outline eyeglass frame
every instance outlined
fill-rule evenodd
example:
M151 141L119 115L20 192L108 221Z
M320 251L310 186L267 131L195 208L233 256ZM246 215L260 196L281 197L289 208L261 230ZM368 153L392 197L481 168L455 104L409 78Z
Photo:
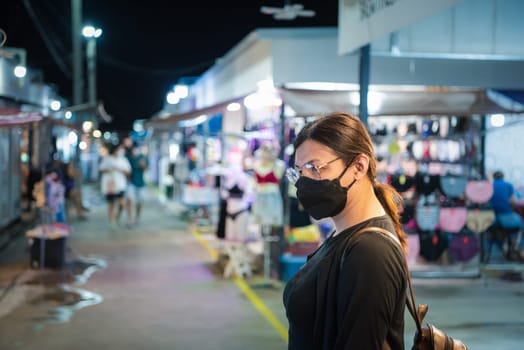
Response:
M290 167L286 169L286 177L290 183L295 184L301 176L303 176L303 168L307 169L316 179L321 179L321 174L320 170L324 168L330 164L342 158L343 157L339 157L320 165L315 165L310 162L306 163L300 167L294 166L296 167ZM317 174L314 173L315 170Z

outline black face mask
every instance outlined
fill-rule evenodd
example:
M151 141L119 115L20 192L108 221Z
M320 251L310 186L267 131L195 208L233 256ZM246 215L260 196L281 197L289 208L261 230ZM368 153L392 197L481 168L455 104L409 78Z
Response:
M311 216L317 220L338 215L345 207L347 200L347 191L355 184L356 178L347 188L340 185L340 180L351 164L351 162L336 179L328 180L317 180L302 176L297 181L295 185L297 189L297 195L298 199L304 208Z

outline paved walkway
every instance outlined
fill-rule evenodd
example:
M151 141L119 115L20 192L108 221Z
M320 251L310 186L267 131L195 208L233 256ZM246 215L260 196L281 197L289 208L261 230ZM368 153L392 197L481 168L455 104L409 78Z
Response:
M86 187L86 196L92 208L87 221L71 221L75 231L68 240L67 268L60 271L31 269L28 265L29 255L25 238L21 237L0 254L0 349L202 349L285 349L287 323L282 305L282 284L271 288L250 288L256 280L225 279L217 267L214 236L210 230L203 227L196 230L178 216L177 207L170 203L162 203L152 194L147 204L140 226L130 229L122 227L112 230L108 227L105 204L94 188ZM524 283L510 282L486 276L479 279L418 279L414 281L418 301L431 305L426 321L465 341L474 350L492 349L505 350L521 349L524 338ZM415 327L406 311L406 342L410 344Z

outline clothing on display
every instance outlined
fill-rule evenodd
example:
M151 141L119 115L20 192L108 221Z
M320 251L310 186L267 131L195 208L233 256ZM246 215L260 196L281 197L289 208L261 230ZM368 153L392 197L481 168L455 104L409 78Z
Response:
M466 224L467 218L467 209L464 207L441 207L439 213L439 223L440 229L446 232L451 233L458 233L463 229Z
M402 226L410 238L410 246L416 248L416 255L420 255L424 261L419 261L412 256L408 259L412 263L421 264L425 262L449 263L447 259L440 259L445 251L450 249L452 238L455 257L451 258L451 263L467 261L476 253L472 246L477 243L477 253L480 248L479 237L463 237L465 229L470 236L486 232L493 222L492 213L480 211L471 212L488 201L489 189L482 182L478 188L471 185L467 188L472 179L478 180L478 170L474 164L478 157L478 144L481 127L480 118L453 116L414 117L399 117L397 122L381 117L371 117L371 123L388 123L388 129L395 131L395 135L374 137L376 149L382 150L381 155L387 158L388 164L384 169L387 181L404 199L403 207L400 213ZM391 148L392 144L405 146ZM462 248L471 250L462 254ZM413 243L416 238L417 244Z
M266 183L275 184L279 184L280 181L278 177L276 176L274 171L270 171L269 173L262 175L256 172L255 173L257 183L262 184L268 184Z
M253 168L257 185L256 188L256 195L252 210L256 223L268 226L282 226L284 222L283 213L283 200L279 185L280 179L282 178L285 169L284 162L277 158L273 150L262 146L258 151L258 158L255 162Z
M223 213L225 216L225 239L235 241L245 241L249 236L249 232L248 228L249 224L250 204L246 195L248 191L249 181L249 175L237 166L226 170L224 176L223 183L224 189L222 196L225 201L225 209Z
M265 189L257 192L255 201L252 208L254 217L256 222L261 225L274 226L283 226L283 207L282 198L280 193L272 190L267 192Z
M474 203L481 204L487 203L493 195L493 187L492 183L488 180L471 180L467 182L465 193L468 200Z
M467 219L466 224L468 229L477 234L485 232L495 221L495 212L491 209L488 208L484 209L475 208L473 209L468 209L467 214Z
M440 189L440 176L437 174L431 174L418 171L415 176L415 184L417 193L424 195L428 195L433 193Z
M449 197L460 197L464 194L468 180L465 176L444 175L440 177L440 186L444 194Z
M436 229L439 222L440 215L439 214L440 210L440 206L437 204L431 204L431 202L426 202L423 200L419 200L416 207L415 212L415 217L417 225L421 230L426 231L432 231Z
M243 241L247 239L249 235L248 227L249 217L249 208L246 202L241 198L227 198L226 225L226 239L234 241Z
M415 179L413 176L409 176L404 174L393 174L389 176L389 184L394 188L400 193L406 192L413 188L415 184Z
M465 233L461 233L452 235L449 244L448 251L450 256L454 261L461 262L466 262L472 259L478 253L479 249L479 241L477 237L471 234Z
M431 232L422 232L419 234L420 242L420 255L425 259L430 262L437 261L448 247L447 235L440 233L442 232L435 231Z

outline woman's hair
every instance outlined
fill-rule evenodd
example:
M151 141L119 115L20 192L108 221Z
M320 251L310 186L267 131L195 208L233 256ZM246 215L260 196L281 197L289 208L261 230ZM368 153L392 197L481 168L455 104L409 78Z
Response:
M397 235L405 252L407 251L407 238L402 228L400 221L399 207L401 207L403 203L402 197L394 188L387 184L376 181L376 160L373 143L364 125L357 117L341 112L337 112L323 116L316 120L306 125L297 136L294 142L294 148L297 149L305 140L312 139L332 149L336 155L348 164L361 154L365 154L369 159L369 165L367 175L373 186L376 195L386 212L392 219L395 229Z
M118 144L112 144L112 143L107 145L108 152L110 155L114 155L119 148L121 146Z

